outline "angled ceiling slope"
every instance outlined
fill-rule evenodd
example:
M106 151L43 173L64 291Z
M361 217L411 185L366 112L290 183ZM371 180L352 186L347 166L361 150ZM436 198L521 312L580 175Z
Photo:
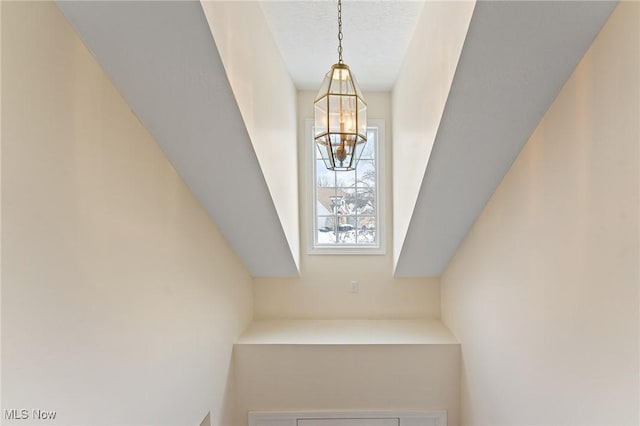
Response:
M408 230L395 270L396 276L440 276L444 269L509 168L615 6L617 2L577 1L538 1L530 2L508 1L479 1L475 7L466 39Z
M256 276L298 276L298 271L224 69L200 2L149 2L139 1L115 2L57 1L58 5L105 70L128 103L151 134L252 274Z

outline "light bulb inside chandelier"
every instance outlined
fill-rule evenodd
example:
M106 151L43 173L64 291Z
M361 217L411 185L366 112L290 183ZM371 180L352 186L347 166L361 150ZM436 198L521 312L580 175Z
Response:
M367 107L353 74L347 65L342 62L342 31L341 0L338 0L338 63L334 64L326 75L314 103L315 116L314 131L314 140L328 170L343 171L354 170L366 143L367 117Z

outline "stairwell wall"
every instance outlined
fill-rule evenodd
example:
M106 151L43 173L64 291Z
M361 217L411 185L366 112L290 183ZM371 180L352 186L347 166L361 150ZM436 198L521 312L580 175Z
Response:
M135 424L198 424L209 411L212 424L228 426L233 399L230 387L232 343L252 318L251 276L148 133L53 2L2 2L2 408L56 410L56 418L48 424L82 425ZM24 420L5 420L4 424L24 424Z
M460 340L462 349L461 423L467 425L630 425L639 423L639 329L640 160L639 156L640 124L640 3L620 2L540 123L441 277L443 320Z

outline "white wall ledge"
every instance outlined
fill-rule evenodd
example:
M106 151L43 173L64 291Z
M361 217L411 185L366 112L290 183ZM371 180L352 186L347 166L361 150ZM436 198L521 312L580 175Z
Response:
M437 320L255 320L239 338L236 344L243 345L367 345L375 344L388 345L433 345L460 344L457 340L441 321Z

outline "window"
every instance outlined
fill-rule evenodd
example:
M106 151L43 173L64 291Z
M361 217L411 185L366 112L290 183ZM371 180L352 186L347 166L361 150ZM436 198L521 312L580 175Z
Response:
M368 120L367 142L355 171L337 172L327 170L320 153L313 141L313 122L309 120L307 126L309 160L312 172L310 177L311 211L310 253L347 254L384 254L384 249L382 188L383 180L382 171L384 147L384 126L382 120Z

